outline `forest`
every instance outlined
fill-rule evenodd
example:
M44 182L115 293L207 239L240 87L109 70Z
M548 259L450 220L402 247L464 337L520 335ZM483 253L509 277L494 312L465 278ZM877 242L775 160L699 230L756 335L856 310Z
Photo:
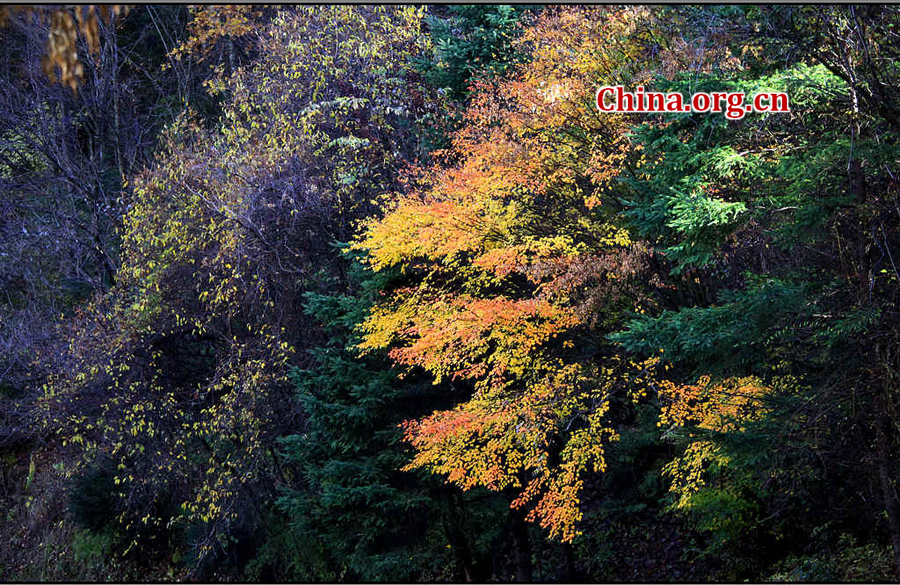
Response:
M3 5L0 22L0 581L364 582L899 582L900 566L900 9L898 5ZM786 94L787 111L607 111L600 88L665 93Z

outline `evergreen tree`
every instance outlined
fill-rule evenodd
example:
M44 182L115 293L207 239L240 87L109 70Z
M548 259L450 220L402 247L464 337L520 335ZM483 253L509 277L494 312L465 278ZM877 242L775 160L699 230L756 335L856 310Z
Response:
M314 366L295 371L293 378L306 419L301 431L282 440L287 464L297 472L295 488L288 490L278 503L293 525L293 537L308 541L320 556L318 573L297 575L304 579L380 581L443 580L471 580L478 555L487 556L487 550L473 550L464 515L464 499L426 473L399 471L411 459L411 448L402 442L401 422L434 408L441 400L433 386L416 380L400 380L381 355L358 356L352 347L358 340L356 329L388 276L366 277L360 264L354 264L352 274L360 282L358 296L307 293L305 310L327 329L330 339L324 346L311 350ZM484 522L492 518L491 501L467 522L475 522L483 533L492 534ZM492 515L504 513L502 505Z

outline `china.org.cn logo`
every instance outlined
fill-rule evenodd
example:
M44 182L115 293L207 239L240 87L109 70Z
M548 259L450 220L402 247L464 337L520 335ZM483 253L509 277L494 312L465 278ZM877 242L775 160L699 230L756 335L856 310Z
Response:
M596 105L601 112L614 113L689 113L693 112L706 113L724 113L725 117L731 120L739 120L749 113L754 112L786 113L790 111L788 94L784 92L761 92L754 94L749 100L744 92L696 92L687 101L680 92L662 92L644 91L643 86L638 86L634 92L626 92L623 85L601 87L596 93Z

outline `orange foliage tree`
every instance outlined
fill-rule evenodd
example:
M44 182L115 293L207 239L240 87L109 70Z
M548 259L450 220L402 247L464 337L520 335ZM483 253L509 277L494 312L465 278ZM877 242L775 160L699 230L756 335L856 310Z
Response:
M519 42L532 58L506 79L481 84L449 149L437 154L438 164L412 174L407 192L392 197L386 217L368 222L355 247L366 252L372 270L394 269L405 275L403 284L387 292L362 325L364 350L387 347L397 365L422 368L461 394L457 406L405 424L406 438L416 449L408 468L428 468L465 489L481 486L511 494L512 505L563 542L575 538L585 474L606 469L605 446L618 437L614 410L654 378L656 359L639 364L628 360L603 340L626 311L642 310L648 302L647 247L633 239L621 218L616 200L617 176L641 172L642 154L629 140L625 116L598 113L593 102L597 86L645 80L659 50L655 33L662 24L653 10L635 7L623 9L567 9L550 11L526 30Z

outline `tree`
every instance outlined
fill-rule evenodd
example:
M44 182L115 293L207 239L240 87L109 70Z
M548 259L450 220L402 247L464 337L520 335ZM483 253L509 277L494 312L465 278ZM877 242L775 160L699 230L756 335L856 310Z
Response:
M455 5L447 7L448 14L444 17L432 13L426 20L434 46L434 54L431 58L422 60L419 64L427 81L436 87L448 89L453 99L462 99L467 95L471 81L503 75L521 57L514 42L521 32L520 21L528 12L540 7L512 5L482 6Z
M713 117L676 116L664 123L646 123L634 131L650 162L643 175L630 178L625 202L636 228L674 262L672 294L659 297L661 311L635 317L626 329L613 337L626 348L650 356L663 347L665 360L697 377L710 372L709 392L751 375L763 377L759 387L782 388L764 400L767 414L747 431L731 431L692 440L685 454L696 454L712 446L743 471L720 484L722 493L753 485L753 504L762 506L756 537L783 538L783 531L814 532L837 522L849 532L876 539L872 525L845 506L850 494L868 493L884 502L867 513L887 519L881 527L900 551L896 501L886 454L891 451L894 391L890 381L897 364L884 351L893 338L896 275L890 261L896 236L882 223L893 213L894 135L890 101L875 105L878 80L890 71L879 51L893 51L882 30L893 17L891 11L748 10L748 23L730 29L745 44L745 70L720 70L660 83L661 90L731 86L748 92L781 90L791 95L791 115L751 117L735 124ZM793 58L817 55L820 65L772 59L774 48L805 47ZM856 466L863 451L869 473L841 476L835 467ZM692 395L697 387L688 380L671 396ZM798 37L797 30L819 26L822 36ZM875 52L862 56L875 37L884 41ZM750 43L748 30L765 32ZM829 509L829 520L811 511ZM713 12L713 21L722 24L722 14ZM847 364L837 371L827 364Z
M532 58L507 80L481 86L443 164L421 171L417 190L397 196L384 219L371 220L355 248L365 251L373 270L401 269L409 278L376 305L363 325L362 349L390 348L389 356L399 365L423 367L439 383L446 381L459 397L457 406L405 424L406 438L417 450L410 468L426 468L442 474L465 490L478 486L508 493L514 509L548 529L552 536L569 542L575 537L584 474L605 469L604 447L618 437L613 416L621 399L651 373L610 351L602 336L626 309L640 305L642 294L638 281L646 269L647 256L622 223L609 187L615 177L641 164L641 153L631 148L623 117L602 117L593 106L594 87L641 71L652 45L653 12L643 9L617 10L562 10L546 15L522 36L522 46L533 48Z
M416 82L407 64L423 48L419 30L421 9L339 8L283 12L258 36L260 61L212 81L211 90L229 95L219 129L207 131L186 113L168 128L155 164L134 178L134 192L124 219L122 260L113 289L83 310L71 328L69 350L47 365L53 373L42 399L43 419L74 453L69 475L79 475L107 457L114 462L119 536L141 523L165 534L178 527L193 533L194 572L202 569L264 515L264 503L276 498L281 465L275 453L275 439L301 420L291 404L287 375L297 349L318 342L318 329L301 313L301 292L340 283L339 262L329 242L350 236L353 220L373 208L373 195L396 184L396 171L418 148L408 128L424 106L407 99Z
M402 443L401 420L424 413L427 406L442 403L441 396L420 381L400 381L381 355L360 360L352 349L355 325L360 322L383 284L383 278L363 281L354 296L307 294L307 309L333 333L325 346L314 349L314 367L294 373L299 399L306 417L302 432L283 439L287 464L296 466L299 482L280 501L301 541L313 542L325 569L322 573L300 575L307 579L383 581L400 580L428 581L446 578L463 581L481 580L476 572L486 568L476 565L489 551L478 550L470 533L473 515L480 533L500 518L482 503L468 503L468 515L463 510L464 503L431 478L399 470L410 460L409 446ZM353 273L364 274L358 264ZM455 563L456 572L445 573Z

